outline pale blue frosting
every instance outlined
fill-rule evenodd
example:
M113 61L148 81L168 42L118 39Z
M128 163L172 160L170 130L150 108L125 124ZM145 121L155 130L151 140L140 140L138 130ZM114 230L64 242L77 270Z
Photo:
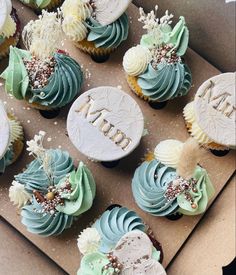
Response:
M183 96L187 94L191 86L192 78L191 73L187 65L181 62L178 62L173 64L169 64L164 62L158 64L157 69L154 69L152 65L150 64L145 72L138 77L138 83L142 90L143 94L149 98L153 101L158 101L160 102L169 100L179 96Z
M47 84L44 88L40 89L34 89L30 92L32 92L32 96L29 101L31 103L35 102L45 106L48 106L53 108L57 108L62 107L66 105L72 101L79 92L81 88L83 81L83 74L80 65L73 59L67 55L63 54L56 53L54 56L56 63L55 70L49 79Z
M4 173L7 166L9 166L11 164L14 157L14 153L12 147L11 145L5 154L2 158L1 160L0 158L0 173Z
M48 176L44 170L42 164L42 162L36 159L30 163L26 170L22 173L14 177L20 183L25 185L25 189L31 193L35 190L45 193L49 185L53 185L58 184L60 180L64 178L66 174L70 173L74 168L72 159L69 155L69 153L58 149L55 150L51 149L47 151L49 158L49 165L53 179L53 183L50 183Z
M95 45L98 49L99 47L108 48L117 48L123 41L127 39L128 35L129 27L129 22L128 17L126 13L123 14L123 15L114 22L108 25L104 26L103 26L97 21L91 17L86 25L88 27L89 33L87 40L95 43Z
M145 231L145 226L142 220L135 212L128 209L124 207L118 208L120 207L116 207L111 210L108 210L103 213L101 217L97 220L93 226L97 229L101 237L101 243L99 251L103 253L107 253L111 251L115 247L117 243L121 238L123 236L127 233L133 230L138 230Z
M178 209L178 205L177 200L171 201L167 200L164 195L168 186L176 177L176 173L175 169L165 166L155 159L149 162L145 161L136 169L132 182L132 189L135 200L139 207L143 210L155 216L164 216L169 215L173 213Z
M42 213L42 209L41 205L37 203L37 201L33 198L32 204L24 206L22 209L21 213L22 219L22 223L26 226L28 231L45 237L53 235L58 235L67 228L69 228L72 224L73 220L73 216L70 216L60 212L56 212L54 215L52 215L48 213Z

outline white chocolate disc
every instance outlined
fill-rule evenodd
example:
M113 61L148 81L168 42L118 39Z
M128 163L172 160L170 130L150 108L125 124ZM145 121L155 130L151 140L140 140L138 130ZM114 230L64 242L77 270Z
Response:
M132 1L133 0L94 0L95 7L96 19L100 24L104 26L112 23L115 21L125 12Z
M127 94L117 88L105 86L92 89L81 95L73 104L69 112L67 120L67 128L69 136L72 142L78 150L89 158L99 161L112 161L120 159L132 152L139 144L141 139L144 127L144 119L141 110L135 100Z
M4 156L8 148L10 140L10 127L8 117L3 104L0 100L0 160Z
M194 102L194 108L197 122L200 127L202 131L206 133L208 137L217 143L231 148L235 148L236 144L235 131L236 122L235 124L236 113L235 90L235 81L236 73L225 73L213 77L204 82L197 91Z
M0 0L0 33L1 35L1 31L3 27L8 16L9 15L10 15L12 7L11 1L9 0Z
M165 271L161 264L156 260L152 258L152 250L153 246L152 243L147 235L141 231L135 230L126 234L120 239L115 248L112 254L117 257L119 261L122 265L121 275L166 275Z

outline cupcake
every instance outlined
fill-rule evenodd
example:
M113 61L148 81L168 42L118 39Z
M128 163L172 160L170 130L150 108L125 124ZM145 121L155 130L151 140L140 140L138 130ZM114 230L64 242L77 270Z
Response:
M7 113L1 100L0 101L0 116L1 120L0 127L0 174L4 174L6 167L10 165L16 161L20 155L23 149L24 146L23 139L24 141L23 128L17 120L14 115L10 114Z
M136 170L132 182L132 189L133 195L138 206L144 211L155 216L170 216L179 213L186 215L197 215L203 213L206 209L209 201L212 197L214 193L214 189L206 170L197 164L199 161L199 148L197 142L191 138L184 143L177 140L166 140L159 143L155 149L154 158L151 160L143 162Z
M10 0L1 0L0 5L0 60L5 57L9 54L9 47L12 46L16 46L19 40L20 34L20 22L17 15L16 10L13 8Z
M58 7L62 4L63 0L30 0L20 0L23 4L31 8L37 12L39 12L44 9L47 10L52 10Z
M10 48L10 53L9 64L5 71L0 75L5 81L5 87L6 91L17 99L24 100L33 107L40 110L51 110L60 108L71 102L79 94L83 80L83 74L80 65L65 52L57 49L61 42L61 22L56 13L49 13L44 11L38 20L29 22L25 27L22 34L24 42L28 50L24 50L13 47Z
M191 136L197 140L199 144L208 149L220 151L236 148L235 131L236 127L235 120L236 109L235 100L235 81L236 73L225 73L213 77L207 80L199 87L194 100L186 105L183 112L186 126Z
M72 142L79 151L90 159L101 162L111 162L119 160L131 153L139 144L141 139L144 127L144 119L141 110L133 98L126 93L117 88L106 86L94 88L82 94L72 105L67 118L67 129L69 137Z
M183 96L187 94L191 86L192 79L190 70L184 62L182 58L186 51L188 46L189 36L189 32L183 16L180 17L179 21L173 28L170 26L173 15L169 15L167 10L163 17L159 19L156 14L158 7L157 5L154 10L147 14L146 15L141 7L139 21L145 24L143 28L147 30L147 34L144 34L141 39L140 44L129 49L125 54L123 60L123 67L126 73L128 83L131 89L140 97L157 105L163 105L163 103L180 96Z
M125 12L132 1L128 0L121 1L115 0L91 0L93 1L85 0L65 0L61 8L63 15L63 29L68 38L73 41L76 46L83 51L91 55L95 61L101 62L108 58L110 53L114 51L121 43L127 39L129 28L129 20L127 15Z
M111 210L105 211L99 219L90 227L86 229L79 235L78 242L78 248L83 255L77 275L92 274L100 275L105 274L110 275L121 274L163 275L167 274L160 263L161 251L153 245L153 234L150 238L150 231L139 216L133 211L131 211L124 207L116 207ZM154 244L158 244L156 240Z
M73 161L67 152L56 149L44 149L42 144L45 133L41 131L38 136L36 134L33 140L27 142L28 147L27 149L35 158L22 173L16 175L12 185L9 190L9 196L11 201L21 209L21 214L22 222L26 227L29 232L40 235L45 237L53 235L58 235L71 226L74 219L91 208L95 194L96 186L92 175L88 168L81 162L75 171Z

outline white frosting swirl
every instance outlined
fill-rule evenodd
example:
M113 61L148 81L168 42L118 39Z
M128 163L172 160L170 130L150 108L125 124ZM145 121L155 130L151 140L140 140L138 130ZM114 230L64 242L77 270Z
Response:
M96 228L87 228L82 231L77 240L77 244L79 249L81 253L85 255L85 254L92 253L98 250L98 249L100 245L101 237L99 233Z
M13 180L12 185L9 189L9 195L10 201L12 201L15 206L16 204L18 208L20 208L27 204L27 203L31 198L32 196L24 189L24 185L19 183L20 182L14 181Z
M183 143L177 140L169 139L170 140L165 140L160 142L156 147L154 151L155 158L159 160L160 162L169 167L176 168L179 162L180 157L183 149Z
M150 51L146 48L142 47L141 45L137 45L137 46L130 48L125 54L123 60L123 65L124 69L128 75L135 76L139 75L144 72L147 68L148 65L151 60L151 55Z
M23 135L23 128L20 123L20 122L13 119L9 119L10 129L10 142L11 144L15 142L16 140L21 139L22 139Z
M1 35L6 38L8 38L14 34L16 30L16 24L12 18L11 15L12 5L10 0L1 0L0 3L0 35Z
M90 5L89 4L89 0L65 0L61 8L63 15L64 18L68 17L66 16L71 16L79 20L79 21L83 21L90 17L91 15L92 10Z
M83 22L83 21L77 19L72 16L68 16L66 17L65 17L62 24L62 28L63 30L70 40L75 41L81 41L87 37L88 30L87 29Z
M187 123L192 123L190 124L194 123L195 119L194 106L193 107L194 103L193 101L189 103L184 107L183 111L183 115Z

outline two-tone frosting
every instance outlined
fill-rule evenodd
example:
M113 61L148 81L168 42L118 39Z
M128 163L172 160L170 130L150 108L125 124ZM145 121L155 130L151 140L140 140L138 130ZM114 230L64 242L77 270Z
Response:
M79 65L76 61L65 54L57 53L53 55L55 62L54 72L50 76L47 83L44 87L35 86L35 82L30 81L30 76L29 78L30 70L26 65L26 60L30 63L32 56L30 52L12 47L11 46L10 51L9 65L6 70L2 73L1 77L5 80L6 91L18 99L23 99L27 100L31 103L38 103L44 106L55 108L61 107L71 102L76 96L80 90L83 82L83 74Z
M189 32L184 17L181 16L178 23L177 23L172 30L171 24L173 15L167 13L161 18L156 18L154 10L146 15L141 7L139 21L143 23L147 33L142 36L140 43L137 47L134 47L127 51L123 59L123 66L126 73L130 76L135 76L137 79L137 84L142 91L142 95L150 101L156 101L160 102L169 100L177 97L186 95L191 87L192 80L191 71L181 58L185 53L187 49L189 38ZM141 47L146 49L146 55L143 49L141 52Z
M53 149L47 150L43 148L42 143L45 133L41 132L32 140L27 143L29 152L37 158L30 163L26 170L22 173L16 176L9 191L9 197L14 204L21 208L22 223L26 226L28 231L40 235L45 236L58 235L72 224L74 217L78 216L90 209L94 200L96 188L94 179L88 168L81 161L76 172L74 170L73 161L67 152L62 151L58 149L54 150Z
M94 43L95 47L100 48L117 48L128 37L129 23L128 17L125 12L131 1L127 0L122 2L116 0L108 1L93 1L93 2L78 0L80 1L66 0L62 6L63 20L62 27L65 33L72 41L79 42L85 39Z
M143 162L136 170L132 182L132 189L135 200L139 207L144 211L156 216L167 216L177 212L187 215L195 215L203 213L206 209L209 201L212 197L214 193L214 189L206 170L197 164L198 162L198 152L196 151L195 142L190 139L184 144L178 141L168 140L161 142L155 149L155 159Z

